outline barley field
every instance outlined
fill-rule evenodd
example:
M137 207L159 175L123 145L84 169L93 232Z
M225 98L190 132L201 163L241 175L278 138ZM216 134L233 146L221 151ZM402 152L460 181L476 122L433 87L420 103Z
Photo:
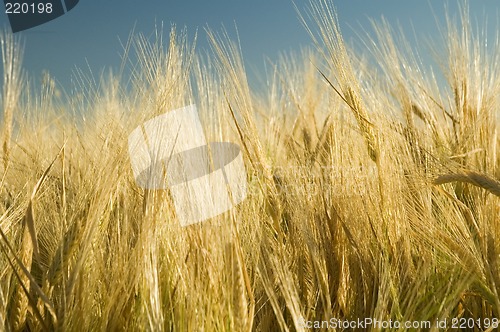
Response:
M22 68L22 41L6 31L1 36L3 68L0 179L0 331L303 331L308 330L357 331L495 331L500 323L500 241L500 177L497 130L500 105L500 39L487 40L471 21L465 4L459 17L448 17L439 37L435 36L437 67L427 67L404 35L381 19L373 22L373 32L363 37L364 50L356 51L344 42L333 3L327 0L313 0L300 15L315 47L281 57L271 68L259 91L250 88L239 44L224 31L199 31L197 38L208 38L212 50L200 53L186 31L174 27L166 34L160 29L154 38L133 34L124 48L123 64L131 70L94 77L79 71L76 92L64 91L47 72L37 89ZM185 227L180 227L169 190L140 189L131 170L127 139L132 130L156 115L196 103L207 140L238 143L244 156L248 197L225 214Z

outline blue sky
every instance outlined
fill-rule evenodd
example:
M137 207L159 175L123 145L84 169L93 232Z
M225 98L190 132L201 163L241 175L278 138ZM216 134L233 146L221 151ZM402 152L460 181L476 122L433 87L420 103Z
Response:
M170 24L174 23L180 28L186 26L191 37L198 28L198 50L208 48L204 28L208 26L214 30L220 31L223 24L234 37L234 24L238 27L242 50L249 70L258 73L263 71L266 56L274 61L279 53L298 49L303 46L312 45L309 37L299 21L291 0L183 0L80 0L79 4L65 15L43 25L19 33L25 41L24 68L33 79L39 78L42 70L48 70L57 81L68 91L71 84L71 77L77 67L88 71L87 61L93 72L97 74L104 68L112 67L116 70L119 66L122 49L119 40L126 41L135 24L135 31L149 34L154 31L155 22L163 22L166 28L164 33L168 34ZM399 23L408 34L416 33L420 39L438 36L434 15L442 21L444 17L444 2L419 0L338 0L334 2L338 12L340 23L345 39L349 41L356 37L353 31L360 31L362 27L369 28L369 18L379 19L383 15L393 24ZM470 3L470 13L480 21L487 17L492 31L496 28L496 19L500 2L495 0L475 0ZM0 14L0 26L8 27L8 19L3 10ZM458 13L457 1L448 1L451 13ZM306 8L307 1L296 0L297 6L302 9Z

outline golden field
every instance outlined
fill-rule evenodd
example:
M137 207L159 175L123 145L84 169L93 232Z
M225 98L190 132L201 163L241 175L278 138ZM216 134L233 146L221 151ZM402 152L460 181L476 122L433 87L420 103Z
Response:
M272 65L260 92L250 89L239 45L224 32L206 31L213 49L203 56L184 32L173 27L168 38L159 30L154 39L135 34L125 46L123 60L132 74L112 73L96 78L79 71L77 92L64 92L47 73L39 89L34 89L23 72L21 42L6 31L2 36L3 79L0 178L0 330L110 331L117 330L188 331L294 331L327 329L312 322L365 319L399 322L433 322L432 327L341 327L333 330L441 330L433 323L448 319L446 330L454 330L450 322L466 322L462 330L493 331L500 315L499 224L500 203L498 117L500 106L500 45L497 38L485 43L483 34L472 26L465 6L460 17L448 18L435 48L438 66L431 71L403 35L383 21L373 24L373 34L365 36L364 53L356 52L344 43L332 2L315 0L301 16L315 48L283 57ZM248 198L228 212L204 222L185 227L179 226L168 190L145 190L137 186L130 165L127 142L129 133L146 120L188 104L197 104L208 140L237 142L243 152L248 184ZM438 83L441 74L446 84Z

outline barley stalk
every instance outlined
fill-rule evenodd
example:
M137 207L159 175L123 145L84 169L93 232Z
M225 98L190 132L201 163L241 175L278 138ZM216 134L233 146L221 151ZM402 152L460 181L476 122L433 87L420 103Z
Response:
M22 273L19 268L18 274L20 275L20 280L15 281L13 296L11 300L11 306L9 310L9 320L13 330L18 331L24 329L26 318L26 314L28 307L28 298L23 287L20 286L20 281L28 290L30 286L30 280L26 274ZM33 243L31 240L30 234L26 226L22 229L21 248L18 256L21 264L30 272L33 252ZM23 224L27 224L25 220Z
M10 156L13 118L15 110L18 104L21 92L23 82L22 79L21 67L23 50L18 39L5 30L0 36L2 59L4 78L2 95L4 118L3 149L3 155L4 169L7 169Z
M4 322L6 321L5 316L7 309L7 305L6 301L4 297L3 291L0 287L0 322Z
M227 243L225 250L225 255L228 260L230 275L230 280L232 288L231 294L235 328L238 330L243 330L246 325L248 305L245 288L244 277L243 279L242 268L234 243Z
M453 182L457 182L468 183L473 185L484 189L496 196L500 197L500 182L484 174L479 173L470 171L468 171L461 173L456 173L444 174L437 177L433 182L436 186L437 185Z

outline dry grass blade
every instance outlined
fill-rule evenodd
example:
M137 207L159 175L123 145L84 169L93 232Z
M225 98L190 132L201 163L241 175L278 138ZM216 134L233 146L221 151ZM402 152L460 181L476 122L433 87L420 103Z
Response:
M5 314L7 306L6 301L4 297L3 291L0 287L0 322L5 322Z
M16 254L3 230L0 227L0 235L4 241L6 246L12 254L18 266L22 271L24 275L29 281L30 285L36 292L52 316L55 323L57 320L53 304L50 300L41 289L38 285L34 278L27 268ZM0 249L1 248L10 265L26 296L31 306L37 317L44 326L46 325L37 307L37 303L23 281L23 278L18 273L4 245L0 245Z
M29 277L25 274L18 275L19 271L15 270L14 271L18 277L18 283L14 283L14 292L10 303L9 314L9 319L15 331L16 330L20 330L24 328L28 306L31 294L26 293L26 288L30 289L30 282ZM19 265L27 269L28 273L31 268L33 251L33 243L30 239L30 234L26 227L22 227L21 244L21 249L19 253ZM26 215L23 219L26 224Z
M22 278L19 274L7 252L4 245L0 244L0 247L13 271L14 274L28 301L33 309L35 314L45 330L47 331L49 330L43 318L36 305L36 301L30 293L28 289L29 285L25 285ZM17 301L15 301L13 306L10 309L10 315L9 322L14 330L17 331L25 329L26 309L21 307ZM26 274L30 274L26 269L22 264L23 263L18 259L18 264L22 267ZM2 236L4 235L0 229Z

